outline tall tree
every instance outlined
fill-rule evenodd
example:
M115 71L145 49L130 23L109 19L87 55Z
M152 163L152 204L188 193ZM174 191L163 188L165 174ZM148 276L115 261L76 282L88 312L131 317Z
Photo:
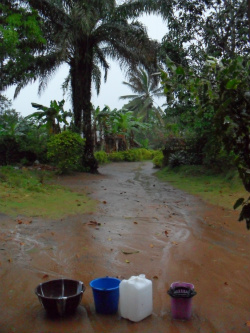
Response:
M93 80L99 92L101 77L100 67L104 69L106 79L109 66L107 58L116 59L122 67L132 68L140 64L147 66L149 62L155 62L156 57L157 43L149 39L145 27L135 19L144 13L157 13L167 17L171 7L171 0L138 0L124 1L120 4L114 0L20 0L19 3L26 4L37 11L40 19L43 23L43 33L47 43L43 50L37 54L36 58L26 69L26 73L31 73L32 79L27 78L21 81L17 87L17 93L29 82L40 78L40 90L46 85L47 80L62 63L66 62L70 68L67 80L70 84L75 125L79 132L82 130L86 139L83 161L83 165L91 172L96 172L98 166L93 154L93 141L91 125L91 84ZM5 0L10 3L15 0Z
M162 113L160 108L155 106L153 98L163 96L163 90L161 85L159 88L159 83L158 76L152 74L141 68L139 68L129 75L129 82L123 82L123 84L130 88L134 94L121 96L120 99L129 100L128 104L124 107L134 112L135 116L143 117L144 121L149 122L152 117L156 119L160 122L162 121Z
M161 51L159 55L161 61L165 64L166 52L170 59L184 66L190 65L198 71L202 69L207 54L216 57L231 58L238 55L246 55L250 52L249 37L249 33L250 1L246 0L177 0L169 16L168 23L168 33L163 37Z
M34 55L38 49L42 49L46 42L42 35L40 23L38 19L37 12L19 4L16 1L2 0L0 6L0 73L1 77L0 84L0 91L2 91L12 84L18 83L21 79L32 78L34 74L26 72L25 67L31 62Z

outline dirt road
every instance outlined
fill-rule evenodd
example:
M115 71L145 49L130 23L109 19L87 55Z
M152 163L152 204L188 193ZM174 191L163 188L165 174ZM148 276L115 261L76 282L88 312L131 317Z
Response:
M98 211L92 214L65 217L61 220L44 220L37 218L27 219L23 217L20 224L14 219L0 214L0 300L0 333L127 333L131 332L138 333L242 333L250 331L245 323L250 320L250 233L246 229L244 223L237 222L237 213L217 207L204 204L201 200L174 188L169 184L160 182L153 174L155 171L150 162L110 164L99 169L101 175L88 175L82 174L60 178L59 182L74 189L85 189L91 197L99 201ZM89 282L94 278L108 275L124 278L144 273L153 282L153 294L154 310L151 316L138 323L133 323L116 315L107 316L95 314L93 297ZM74 316L55 320L48 317L34 294L34 289L40 282L59 277L65 277L82 280L87 287L80 306ZM197 294L193 299L193 316L188 322L171 319L170 298L166 292L173 281L182 281L194 283ZM101 225L91 225L89 221L95 221ZM139 252L127 255L122 252Z

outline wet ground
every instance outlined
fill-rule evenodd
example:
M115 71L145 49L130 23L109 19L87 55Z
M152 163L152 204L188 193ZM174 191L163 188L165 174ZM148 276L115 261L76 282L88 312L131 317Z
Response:
M87 215L70 216L60 220L44 220L37 218L24 218L14 219L0 214L0 308L0 333L122 333L128 332L145 333L242 333L250 331L246 325L250 318L250 232L246 230L244 223L237 222L237 213L215 206L209 206L199 199L176 189L170 184L160 182L154 175L155 170L150 162L110 164L99 169L100 175L80 175L61 178L59 182L74 189L85 189L90 196L99 201L98 212ZM109 275L124 278L143 273L153 281L153 314L141 322L133 323L116 315L99 315L95 313L94 303L89 282L95 278ZM35 287L41 282L60 277L66 277L83 281L87 288L76 314L67 318L55 319L49 318L39 303L34 291ZM173 320L171 316L170 299L166 292L173 281L183 281L193 283L198 294L193 298L193 314L190 321ZM124 254L124 252L137 252L132 254Z

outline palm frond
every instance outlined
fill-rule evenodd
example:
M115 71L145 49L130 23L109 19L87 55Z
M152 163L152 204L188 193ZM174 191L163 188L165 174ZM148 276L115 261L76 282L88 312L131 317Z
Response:
M115 14L117 17L121 17L124 19L132 19L137 18L143 14L156 14L160 15L165 19L167 19L172 12L173 10L173 1L171 0L130 0L132 1L125 2L121 5L117 7Z
M106 59L102 49L101 48L97 46L94 51L95 51L95 58L99 60L98 61L103 69L104 69L104 80L106 83L108 71L110 67Z
M97 94L98 95L99 95L101 83L101 71L98 66L97 67L94 63L93 67L92 76L92 81L94 82Z
M123 99L131 99L138 98L138 95L122 95L124 96L121 96L118 98L122 100Z

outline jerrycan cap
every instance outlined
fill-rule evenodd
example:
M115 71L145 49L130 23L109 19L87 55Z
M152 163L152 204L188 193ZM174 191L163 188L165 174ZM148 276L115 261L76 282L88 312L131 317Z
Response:
M139 276L140 278L144 278L145 280L145 277L146 279L145 274L140 274Z

